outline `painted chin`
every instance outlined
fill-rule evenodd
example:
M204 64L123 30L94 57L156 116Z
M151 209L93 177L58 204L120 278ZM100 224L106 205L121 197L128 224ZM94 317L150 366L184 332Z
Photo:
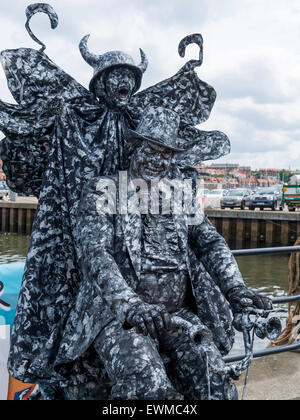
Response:
M165 168L161 169L162 168L158 169L153 167L144 167L142 172L143 176L144 179L148 180L162 178L165 176L166 176L167 172Z

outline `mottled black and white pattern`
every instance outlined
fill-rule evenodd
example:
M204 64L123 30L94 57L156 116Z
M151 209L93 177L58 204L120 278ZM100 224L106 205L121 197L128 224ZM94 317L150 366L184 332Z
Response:
M142 80L142 75L146 70L148 65L148 61L145 54L142 49L140 49L141 59L141 63L137 66L131 56L121 51L113 51L107 52L99 56L97 56L89 51L87 44L88 39L90 35L86 35L81 41L79 47L81 53L86 62L92 66L94 71L94 75L90 83L90 89L92 92L95 88L95 84L99 79L103 81L103 76L105 76L106 71L114 68L115 67L124 67L128 68L134 72L136 80L135 92L140 88ZM102 83L102 88L105 89L104 83Z
M11 375L23 381L38 383L55 396L60 388L60 395L73 399L89 398L96 393L98 398L107 398L103 369L91 344L101 329L112 321L111 309L102 311L104 297L96 279L99 270L115 278L112 293L119 284L122 298L131 299L131 291L123 287L123 277L110 259L101 259L105 248L99 250L93 233L89 233L89 223L93 224L94 210L87 214L84 227L79 220L78 206L85 183L97 176L115 174L118 170L128 168L132 146L126 143L125 134L128 128L135 129L145 109L149 106L164 106L177 112L180 117L179 137L192 147L177 156L177 165L183 169L203 160L217 158L229 152L230 146L227 136L219 131L203 132L194 127L208 118L215 100L215 89L198 79L190 61L174 76L133 96L128 104L119 108L112 107L109 98L88 91L53 63L43 52L23 48L1 52L1 57L10 90L18 105L0 102L0 128L6 137L1 141L0 154L9 187L17 192L35 195L39 198L12 336L9 369ZM190 265L196 267L194 294L199 307L199 315L212 330L217 344L224 353L232 346L232 336L225 302L218 289L235 285L236 269L227 271L228 264L232 267L230 254L225 243L206 222L188 236L196 246L202 229L207 238L199 244L203 253L203 263L216 277L216 285L195 260ZM94 247L95 259L88 276L83 275L81 262L84 244L78 249L76 241L78 225L86 230L86 238ZM117 260L125 259L121 265L128 284L134 286L136 281L124 242L113 251ZM122 235L121 225L108 225L107 242L113 229L118 236ZM177 220L178 234L187 240L185 225ZM220 314L209 302L207 311L203 309L203 301L214 302L220 310ZM137 228L136 221L128 220L126 231ZM232 275L227 282L223 282L224 271ZM214 258L222 253L222 262L213 263ZM211 256L205 253L213 247L214 251ZM103 275L101 282L110 281Z
M43 3L35 3L30 5L29 5L26 10L26 14L27 20L25 26L29 34L33 40L42 46L40 50L40 51L44 51L46 47L45 44L40 41L32 32L29 24L31 19L34 14L39 13L43 13L47 14L50 20L52 30L53 29L55 29L58 25L58 16L53 8L49 4Z
M25 48L14 50L8 50L1 53L2 61L8 82L8 86L18 105L7 104L0 101L0 127L6 137L0 144L0 154L10 188L16 192L39 195L45 170L49 161L50 150L53 145L58 123L67 124L75 149L77 140L81 145L89 144L90 136L99 135L96 130L106 131L110 123L106 116L109 100L103 91L98 102L93 95L53 63L44 53ZM195 165L201 161L218 158L230 152L230 144L226 135L218 131L206 132L194 127L208 118L216 97L214 89L199 79L187 63L176 75L133 96L130 102L120 113L129 121L125 126L135 128L145 108L149 106L162 106L172 109L178 113L181 121L178 137L193 147L178 157L178 165L182 168ZM117 122L120 118L116 117L116 121L110 134L113 148L107 147L104 139L102 154L114 153L118 168L122 166L123 152L124 145L119 145L115 138L115 133L120 129ZM82 131L78 124L70 125L68 120L73 112L77 113L76 118L81 119ZM91 120L94 124L94 130L90 130L87 126ZM114 167L108 172L113 173ZM64 112L67 118L63 118Z
M194 43L198 45L200 49L199 54L199 60L192 60L187 64L191 67L194 68L201 65L203 61L203 39L201 34L193 34L187 36L180 41L178 48L178 52L181 57L184 57L187 46Z
M162 144L166 149L173 150L176 152L184 152L189 146L187 142L178 138L177 137L180 121L180 117L175 111L161 107L154 107L150 106L145 109L136 130L128 130L127 138L140 143L142 141L149 140L153 143Z
M219 400L228 400L237 399L236 387L230 377L223 374L224 365L220 353L214 344L209 332L201 323L196 315L186 308L183 308L174 314L174 325L178 319L180 323L186 322L198 330L198 341L201 336L201 344L196 342L178 325L172 331L161 334L155 339L138 334L134 329L127 330L123 328L118 321L112 322L96 339L94 345L100 358L104 361L105 368L108 373L112 384L111 391L111 397L116 399L169 400L179 400L183 399L204 400L210 399ZM206 370L209 363L216 369L208 376Z
M137 291L144 301L151 304L153 300L165 306L169 313L178 310L183 307L185 301L188 281L188 271L186 263L186 250L181 248L183 244L179 242L175 223L172 215L153 215L150 214L142 216L141 255L141 274L139 283L137 287Z
M84 190L80 206L79 221L76 232L79 260L83 275L79 293L81 306L76 313L76 317L68 327L72 328L83 325L84 313L95 314L88 335L77 334L78 343L74 342L77 330L70 330L67 335L73 339L64 347L64 354L57 357L74 357L74 351L83 345L87 348L96 340L96 349L106 368L113 385L113 397L118 398L129 398L129 392L137 392L130 397L147 398L168 398L162 391L169 392L174 399L174 392L170 386L170 381L156 347L149 338L138 337L134 332L123 332L122 327L125 321L131 322L127 315L132 308L144 314L157 304L166 307L169 313L176 315L184 310L183 318L190 317L209 328L212 335L211 346L216 346L220 358L231 349L234 337L228 303L225 298L229 291L237 287L245 288L238 268L227 245L206 217L200 225L188 227L186 215L171 215L167 217L162 215L142 216L138 214L114 215L99 214L96 203L102 193L97 186L99 182L98 177L88 183ZM185 349L185 372L191 371L185 380L193 377L203 392L203 369L196 360L202 355ZM134 391L128 378L129 372L137 378L133 382L139 389ZM97 298L97 302L93 301L90 308L85 307L87 300L91 295ZM207 394L194 394L196 387L190 395L201 399ZM174 353L174 342L171 347L166 346L166 353ZM141 348L144 355L142 367L139 363ZM162 346L165 339L163 333L158 340ZM116 374L124 369L125 378ZM152 363L145 363L149 359L158 365L154 368ZM147 373L147 380L143 380L142 371ZM168 247L163 243L168 235ZM177 345L181 348L182 344L179 338ZM101 311L101 317L95 317ZM164 290L159 290L162 283ZM133 370L127 371L124 366ZM117 178L111 178L117 183ZM178 276L178 282L174 277Z
M7 177L7 183L12 190L21 193L39 195L45 171L49 162L49 156L53 148L54 133L61 107L65 101L94 103L91 94L67 74L57 67L44 53L26 48L15 50L6 50L1 53L1 59L7 79L9 89L18 105L7 104L0 101L0 127L6 138L0 142L0 154L3 161L3 169Z

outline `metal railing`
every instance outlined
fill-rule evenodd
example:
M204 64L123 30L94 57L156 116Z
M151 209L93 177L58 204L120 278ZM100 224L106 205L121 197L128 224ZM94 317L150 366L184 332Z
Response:
M295 341L293 344L289 345L280 346L269 348L264 349L253 353L253 359L257 358L281 353L289 351L296 351L300 350L300 341ZM224 362L226 363L230 363L240 361L244 359L246 355L245 354L241 354L234 356L227 356L223 358Z
M234 256L243 256L256 255L271 254L287 253L300 251L300 246L287 246L283 247L279 247L263 248L245 249L237 250L233 250L232 252Z
M235 257L238 256L245 256L258 255L287 253L296 252L300 252L300 246L286 246L284 247L278 247L260 248L233 250L232 252ZM298 295L282 297L274 298L273 297L272 302L275 304L285 303L289 303L294 302L300 300L300 294Z
M285 247L263 248L248 249L242 250L233 250L232 252L234 256L244 256L255 255L272 254L285 253L296 252L300 252L300 246L289 246ZM300 340L293 342L293 344L280 346L269 348L264 349L253 353L253 358L259 358L259 357L277 354L289 351L296 351L300 350ZM272 299L272 303L275 304L289 303L293 302L300 301L300 295L278 297ZM227 356L223 358L226 363L230 363L240 361L245 358L246 354L242 354L237 355L233 356Z

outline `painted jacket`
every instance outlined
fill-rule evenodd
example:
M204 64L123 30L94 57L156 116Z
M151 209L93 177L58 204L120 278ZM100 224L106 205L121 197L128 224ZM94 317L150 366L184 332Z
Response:
M102 193L96 189L100 178L95 178L85 186L79 207L79 215L76 235L79 263L83 275L83 279L77 301L80 308L77 312L76 324L80 323L80 335L77 340L80 345L86 347L99 332L103 328L113 319L118 318L121 322L125 322L125 314L131 304L138 303L142 298L135 292L141 272L141 244L142 220L140 214L100 214L97 208L97 201ZM227 294L231 289L244 283L236 262L226 242L217 232L206 216L200 224L188 226L186 214L172 214L182 249L187 249L187 265L189 276L189 304L192 310L196 311L201 321L211 329L216 344L223 354L227 353L232 347L234 335L232 327L229 306L225 298ZM70 343L65 349L66 354L72 359L74 352ZM111 177L117 183L118 178Z

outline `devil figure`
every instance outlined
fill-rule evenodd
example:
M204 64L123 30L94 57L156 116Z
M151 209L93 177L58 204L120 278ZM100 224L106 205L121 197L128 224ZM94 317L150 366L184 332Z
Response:
M56 356L63 353L62 343L66 341L66 325L73 321L72 314L76 313L76 299L82 277L74 244L78 205L84 184L94 177L113 174L128 167L132 148L126 141L124 134L127 128L135 130L144 111L149 106L170 108L180 116L178 136L190 146L176 156L177 167L183 170L201 161L218 158L229 152L230 144L226 135L218 131L204 132L194 127L208 118L216 97L214 89L199 79L194 69L202 64L202 37L198 34L188 36L179 43L179 53L183 58L187 45L197 43L200 48L199 60L190 60L172 77L138 93L147 64L146 55L141 50L141 64L135 65L131 57L122 52L113 51L98 56L90 52L87 46L88 35L80 42L80 50L83 57L93 68L94 74L88 91L52 62L44 53L45 46L32 33L29 26L30 19L37 12L47 13L54 29L58 23L57 15L51 6L41 3L28 6L26 27L29 33L42 47L40 51L27 48L2 51L1 57L10 90L16 101L16 105L0 102L0 128L6 137L1 142L0 153L9 186L13 191L35 195L39 198L12 335L9 362L9 371L12 376L24 382L39 383L56 399L57 384L61 386L74 386L73 398L93 398L94 394L105 398L105 373L97 361L92 348L81 348L68 363L62 363ZM85 394L79 394L81 389L85 389ZM83 327L74 325L74 329Z

